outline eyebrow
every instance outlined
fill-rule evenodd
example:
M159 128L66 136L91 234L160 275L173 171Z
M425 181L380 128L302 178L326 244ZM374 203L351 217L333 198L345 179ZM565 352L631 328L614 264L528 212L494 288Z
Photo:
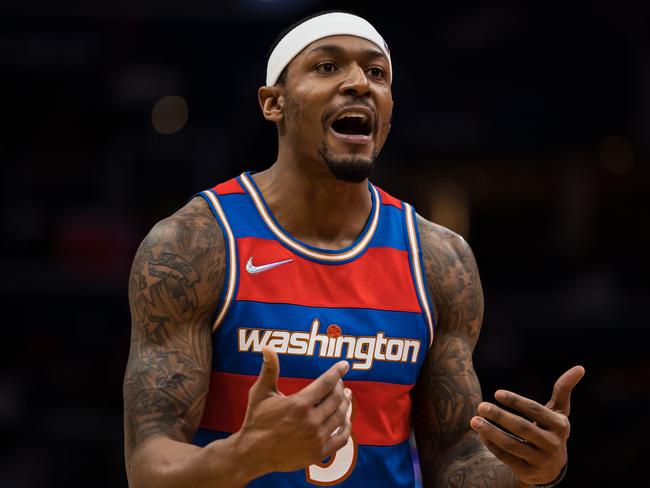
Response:
M338 45L330 44L318 46L308 52L307 55L319 52L324 52L331 53L337 55L344 55L347 50ZM383 52L377 49L368 48L362 50L361 54L366 57L381 57L388 59Z

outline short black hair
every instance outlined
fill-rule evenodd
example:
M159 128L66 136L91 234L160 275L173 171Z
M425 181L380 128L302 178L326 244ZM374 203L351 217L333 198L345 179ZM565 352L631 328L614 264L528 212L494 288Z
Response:
M296 27L313 18L323 15L333 13L344 13L353 15L357 15L347 10L333 9L335 10L330 10L320 11L307 16L295 22L281 32L272 43L268 53L267 59L269 58L281 40L291 31ZM283 85L286 80L287 70L288 64L282 71L278 78L276 84Z

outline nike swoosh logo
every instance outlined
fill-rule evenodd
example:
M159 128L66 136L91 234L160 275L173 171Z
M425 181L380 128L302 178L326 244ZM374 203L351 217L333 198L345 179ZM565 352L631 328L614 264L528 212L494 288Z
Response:
M253 265L253 257L250 257L246 265L246 271L251 274L260 273L276 267L293 261L292 259L289 259L258 266Z

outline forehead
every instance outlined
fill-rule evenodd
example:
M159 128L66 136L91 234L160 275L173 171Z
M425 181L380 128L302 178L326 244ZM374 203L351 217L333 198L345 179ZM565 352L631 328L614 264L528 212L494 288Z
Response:
M345 54L351 56L361 56L382 58L387 61L388 60L380 48L374 43L366 39L350 35L338 35L334 36L330 36L319 39L309 44L295 57L293 61L305 58L322 53L332 52L330 53Z

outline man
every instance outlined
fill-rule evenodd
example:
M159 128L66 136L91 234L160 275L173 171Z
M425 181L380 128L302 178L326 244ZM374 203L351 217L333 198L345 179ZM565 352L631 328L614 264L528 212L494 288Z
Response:
M153 228L140 247L133 263L129 292L133 321L131 351L124 384L126 465L130 486L180 487L279 486L414 486L414 475L408 447L410 428L415 432L425 486L509 487L557 484L566 470L570 392L584 374L582 367L572 368L558 380L546 407L509 391L497 391L496 400L519 414L481 400L481 390L471 362L482 319L484 298L475 262L467 243L455 233L417 216L411 208L366 181L390 130L393 74L389 50L378 32L365 20L343 12L329 12L304 20L282 36L269 57L266 85L258 93L263 116L277 125L280 146L275 164L255 176L247 173L205 192Z

